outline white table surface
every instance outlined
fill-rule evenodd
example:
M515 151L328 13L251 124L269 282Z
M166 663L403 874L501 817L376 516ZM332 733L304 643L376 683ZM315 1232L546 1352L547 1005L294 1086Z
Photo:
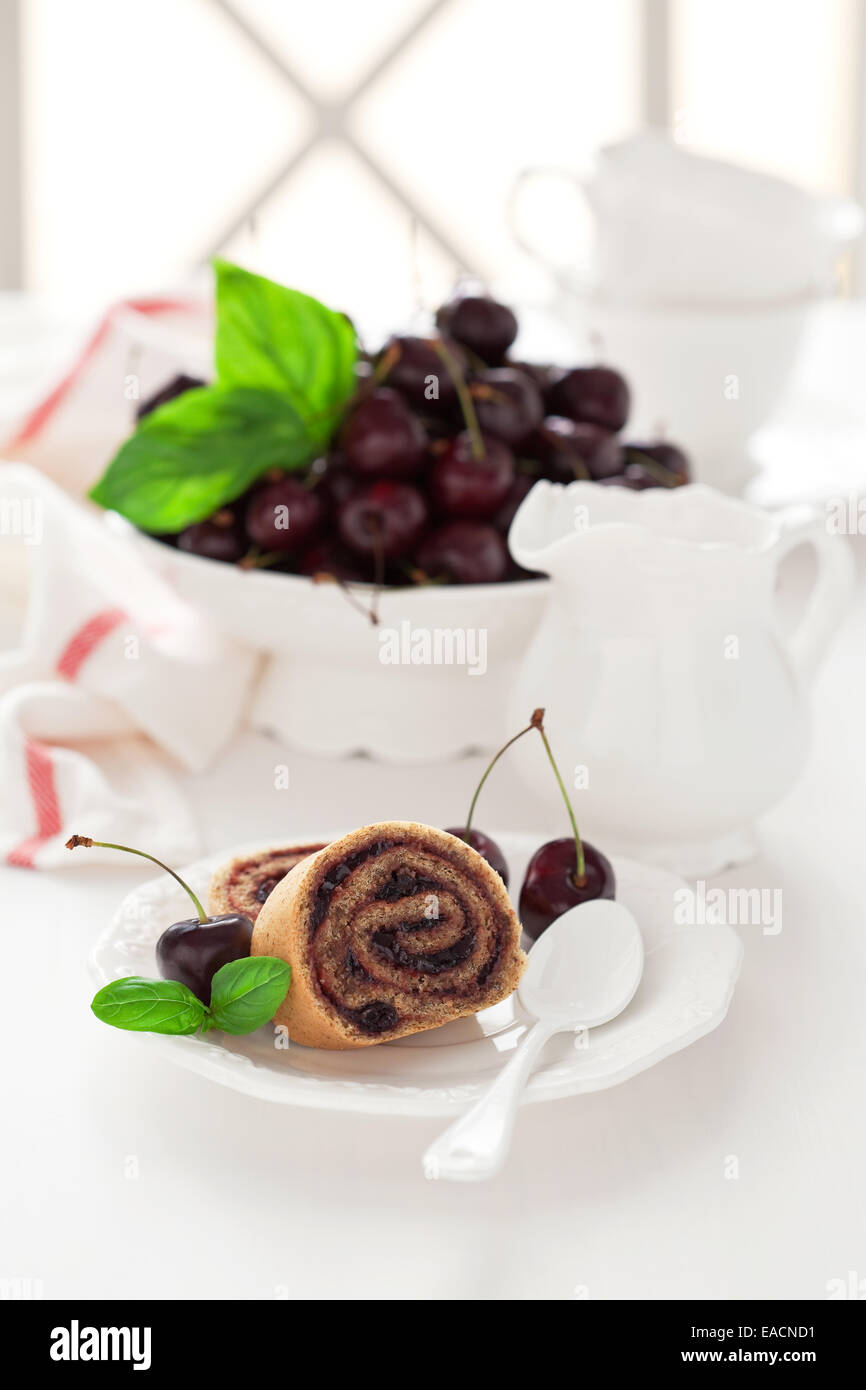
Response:
M46 1297L489 1299L826 1297L828 1280L866 1274L866 1117L864 1113L866 940L863 769L866 764L866 544L861 542L858 600L815 686L815 741L797 789L764 820L762 857L717 881L783 889L783 931L774 937L746 927L743 973L727 1021L712 1035L616 1089L523 1110L506 1173L487 1185L452 1186L423 1179L419 1159L442 1121L328 1114L262 1103L205 1082L148 1053L147 1039L106 1029L89 1012L88 950L124 891L142 878L134 864L107 871L79 863L63 873L0 870L4 945L2 1112L7 1130L0 1154L2 1278L40 1279ZM314 761L247 734L209 775L188 780L209 852L251 838L303 837L310 826L408 816L446 825L460 818L480 759L421 770ZM506 828L562 833L555 803L534 804L503 764L497 792L482 808L478 824ZM290 791L271 791L274 761L289 762Z

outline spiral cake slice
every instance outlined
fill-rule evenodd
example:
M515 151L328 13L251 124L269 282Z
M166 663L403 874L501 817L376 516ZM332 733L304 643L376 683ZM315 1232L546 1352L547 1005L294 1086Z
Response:
M255 922L265 901L282 878L299 863L324 847L321 843L308 845L269 849L253 854L237 856L219 869L213 876L209 887L208 906L212 915L240 913Z
M285 1026L292 1041L327 1049L349 1049L386 1041L440 1025L498 1003L515 989L527 960L520 947L520 926L500 876L467 844L446 832L413 822L384 822L365 827L331 843L293 868L266 899L253 929L252 954L280 956L292 965L292 983L274 1021Z

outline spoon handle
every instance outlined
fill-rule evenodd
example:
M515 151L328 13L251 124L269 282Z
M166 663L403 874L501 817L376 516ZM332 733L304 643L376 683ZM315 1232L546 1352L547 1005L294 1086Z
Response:
M453 1123L426 1151L422 1161L427 1178L463 1181L479 1181L494 1176L502 1167L508 1150L520 1096L535 1060L546 1042L558 1030L548 1023L538 1021L490 1087L470 1109Z

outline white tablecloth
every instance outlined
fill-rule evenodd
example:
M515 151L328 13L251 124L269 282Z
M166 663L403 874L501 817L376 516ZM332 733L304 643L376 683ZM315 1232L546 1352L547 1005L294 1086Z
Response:
M89 1014L88 950L124 891L142 878L136 866L49 873L2 869L4 979L2 1105L7 1137L0 1154L3 1277L40 1279L46 1297L533 1299L826 1297L828 1281L866 1275L866 1116L862 1097L866 1058L863 769L866 764L866 548L861 546L862 583L857 602L815 688L816 739L799 786L763 823L763 857L718 881L783 888L784 927L777 937L744 927L746 958L729 1017L717 1032L617 1089L524 1109L506 1173L488 1185L453 1186L424 1180L418 1158L442 1121L338 1115L265 1104L219 1088L150 1055L146 1039L108 1030ZM246 736L211 774L188 781L209 850L256 838L304 836L307 827L406 816L446 825L459 818L480 760L411 773L362 761L323 763L281 750L263 738ZM555 802L534 805L503 766L494 803L498 827L561 833ZM272 791L275 761L291 768L291 790Z

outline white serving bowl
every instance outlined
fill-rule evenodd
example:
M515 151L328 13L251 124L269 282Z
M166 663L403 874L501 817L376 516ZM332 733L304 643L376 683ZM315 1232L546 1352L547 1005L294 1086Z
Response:
M109 514L109 524L122 531L181 597L203 611L224 634L267 657L254 697L250 721L302 750L331 757L363 752L382 760L402 764L435 762L474 749L494 749L507 737L508 692L525 649L540 620L551 587L545 579L472 586L438 586L384 589L379 596L379 623L374 626L337 585L260 569L245 570L176 550L140 532L116 515ZM351 592L368 605L373 589L353 584Z

